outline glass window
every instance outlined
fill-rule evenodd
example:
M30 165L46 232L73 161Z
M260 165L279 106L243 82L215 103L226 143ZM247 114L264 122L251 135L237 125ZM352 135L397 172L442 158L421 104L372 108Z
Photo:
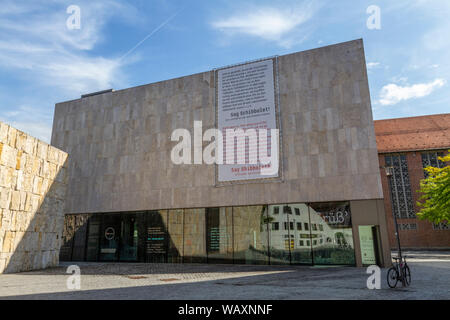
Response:
M315 264L337 264L354 265L355 261L352 230L350 208L349 202L337 202L335 203L316 203L310 204L310 217L312 225L315 224L323 225L324 230L319 233L311 234L313 241L313 255ZM323 238L325 242L316 242L317 238Z
M397 218L414 218L416 217L413 204L411 190L407 161L406 159L406 155L389 155L385 157L385 162L387 167L393 167L393 175L389 179L392 209Z
M168 210L168 217L167 221L168 229L168 242L169 240L168 249L168 263L181 263L183 254L183 238L184 210L180 209L176 210Z
M279 207L277 206L273 206L273 214L279 214Z
M234 238L234 257L235 263L262 264L268 264L269 259L268 250L268 237L269 231L268 225L275 219L270 219L267 214L267 206L246 206L244 207L233 207L233 222L234 230L233 234Z
M270 212L274 212L273 208L277 207L282 205L277 205L275 206L269 205L269 216L268 218L274 221L277 220L276 224L280 223L283 227L283 232L274 232L269 234L268 242L270 246L270 264L290 264L290 254L289 243L288 239L290 231L289 230L289 215L285 214L278 216L270 215ZM283 212L287 212L287 209L283 209ZM285 208L284 204L282 207Z
M205 229L206 225L205 216L205 209L184 209L184 241L183 262L192 263L206 263L207 258L206 251L206 234Z
M121 261L138 261L138 232L136 214L131 214L127 213L122 215L121 219L120 250L119 257Z
M430 166L438 168L442 168L446 165L438 158L444 156L444 152L427 152L421 154L423 168ZM424 174L425 178L427 178L429 173L424 170Z
M291 249L291 264L312 264L312 258L311 247L305 245L305 241L310 238L309 230L302 227L309 227L309 222L308 207L306 204L298 203L289 205L293 208L293 211L297 212L297 210L300 214L293 217L289 217L291 224L290 223L291 230L290 232L291 236L295 237L295 245ZM301 246L299 241L303 241ZM295 231L294 226L297 226Z
M186 263L225 263L230 262L256 264L354 264L354 259L350 211L348 201L334 203L296 204L281 204L266 206L254 206L146 211L138 212L107 214L95 214L90 216L89 224L77 223L76 216L66 216L64 236L67 259L74 259L72 252L76 236L74 230L77 225L85 225L87 230L80 232L78 247L84 242L85 254L80 258L92 261L128 261ZM278 214L280 207L285 214Z
M440 223L432 223L433 229L434 230L450 230L450 227L448 223L442 222Z
M100 232L101 222L100 216L96 214L96 215L91 216L89 219L88 233L87 246L87 261L97 261L98 257L98 252Z
M121 218L120 214L102 214L102 226L100 234L100 252L99 261L118 261L119 253L120 228L121 226Z
M207 252L208 263L232 263L233 261L232 220L232 207L227 208L223 207L221 208L210 208L206 209Z
M284 213L287 214L292 214L292 210L291 206L287 205L286 205L282 208L284 208Z
M150 211L145 214L146 218L145 246L145 261L152 263L161 263L166 262L168 248L168 244L167 223L167 210L153 210L155 211Z

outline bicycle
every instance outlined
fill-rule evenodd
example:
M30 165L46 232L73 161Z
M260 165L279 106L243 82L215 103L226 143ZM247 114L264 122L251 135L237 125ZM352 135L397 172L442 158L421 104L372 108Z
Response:
M387 281L390 288L395 288L399 280L407 286L409 286L411 282L411 273L409 268L406 262L406 257L403 257L403 261L399 261L400 259L401 258L394 257L393 259L399 262L394 262L392 267L388 270L387 277Z

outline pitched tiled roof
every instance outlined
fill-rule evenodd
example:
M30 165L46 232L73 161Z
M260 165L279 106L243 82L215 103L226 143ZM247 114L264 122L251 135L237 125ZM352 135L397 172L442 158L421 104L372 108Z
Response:
M374 121L377 146L379 153L437 149L450 149L450 113L446 114L441 114L415 117L380 120Z

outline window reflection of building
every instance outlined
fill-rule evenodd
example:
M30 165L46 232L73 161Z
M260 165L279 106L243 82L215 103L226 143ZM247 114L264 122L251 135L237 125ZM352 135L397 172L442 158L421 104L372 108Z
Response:
M279 205L275 205L269 206L269 217L272 217L269 237L271 258L278 262L282 262L288 260L292 263L312 263L312 260L323 263L354 264L353 239L351 224L351 217L348 203L327 203L325 204L313 204L309 206L305 204L296 204L282 205L284 214L280 214ZM281 224L285 227L281 230L277 227ZM293 211L296 215L291 215Z
M87 253L79 260L88 259L92 261L104 260L185 263L195 262L206 263L283 264L354 264L354 258L350 211L348 202L339 203L293 204L285 204L233 207L163 210L110 214L93 214L89 219L88 233L77 237L88 242ZM114 224L118 225L115 229L123 231L117 233L114 246L105 240L103 229Z

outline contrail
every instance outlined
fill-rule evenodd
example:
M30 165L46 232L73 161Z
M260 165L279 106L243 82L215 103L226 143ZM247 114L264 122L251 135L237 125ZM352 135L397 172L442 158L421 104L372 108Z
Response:
M157 32L167 24L181 12L185 7L186 6L184 6L174 14L162 23L149 34L121 57L119 60L120 61L132 52L138 47L145 41Z

